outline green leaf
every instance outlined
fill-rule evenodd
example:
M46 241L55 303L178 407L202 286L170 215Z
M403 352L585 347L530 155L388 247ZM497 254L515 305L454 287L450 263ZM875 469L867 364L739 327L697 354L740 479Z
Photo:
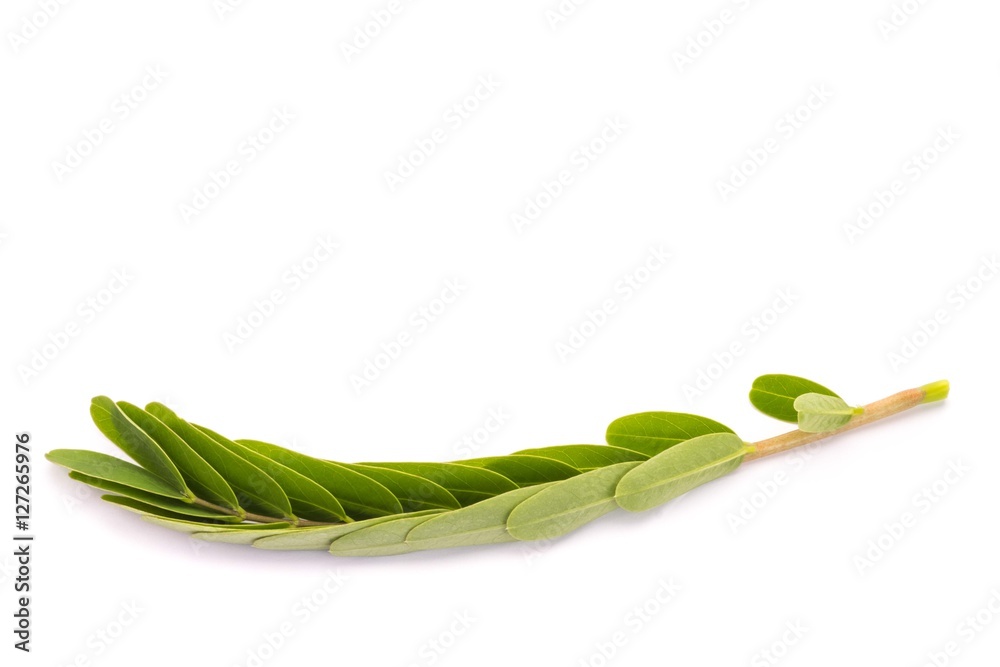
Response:
M794 402L794 407L798 414L798 428L802 431L812 433L822 433L836 430L847 424L854 415L863 413L863 409L850 406L842 399L838 397L816 393L807 393L797 397Z
M179 417L168 408L158 403L150 403L145 409L164 423L225 478L236 494L240 506L251 512L269 517L289 519L294 524L295 520L288 497L274 479L252 464L215 442L212 438Z
M440 514L443 510L436 509L410 513L403 515L383 516L356 522L331 526L313 527L304 527L273 536L261 538L253 543L255 547L268 550L318 550L327 551L333 541L350 533L381 523L398 519L402 516L413 517Z
M815 393L837 397L837 394L823 386L803 378L789 375L772 374L760 376L754 380L749 396L751 403L760 411L769 416L786 422L797 423L798 419L798 413L794 407L794 401L798 396L808 393Z
M553 481L558 481L579 474L579 470L555 459L534 455L511 454L513 455L488 457L458 461L457 463L484 468L499 473L521 487L530 486Z
M731 429L713 420L693 414L669 412L645 412L625 416L614 420L607 428L606 439L610 445L636 451L651 457L686 440L699 436L712 433L734 433Z
M181 438L156 417L136 406L125 402L117 402L117 406L127 417L152 438L177 467L188 486L197 498L237 511L241 511L235 494L225 479Z
M287 496L291 505L292 512L295 516L315 521L328 522L351 521L338 499L318 483L288 467L232 441L217 433L199 425L191 424L211 438L217 443L266 473L279 485Z
M434 509L455 509L461 506L457 500L448 490L432 481L412 474L396 470L377 468L356 464L343 463L339 465L370 478L388 489L399 500L403 514Z
M526 455L539 456L562 462L583 472L616 464L631 461L643 461L649 457L633 450L606 445L584 444L572 444L520 450L514 455Z
M406 535L416 526L433 518L434 514L416 516L404 516L385 521L350 533L333 541L328 549L331 554L342 556L376 556L395 555L410 552L416 550L406 543Z
M82 450L59 449L46 453L46 458L52 462L83 474L163 496L182 499L189 497L169 484L160 477L132 463L101 453Z
M401 503L390 490L370 477L338 463L314 458L282 447L261 441L240 439L237 443L294 470L318 483L337 498L352 519L363 519L402 513Z
M552 484L514 508L507 521L508 532L518 540L552 539L563 535L615 509L615 490L621 477L644 462L624 462L601 468Z
M421 550L502 543L517 540L507 531L507 521L513 509L529 498L554 484L552 482L513 490L464 508L442 513L415 526L406 536L405 540L412 548Z
M90 412L94 422L102 433L142 467L161 478L168 484L186 496L193 496L176 466L154 440L126 416L111 399L105 396L99 396L92 399Z
M137 489L133 487L89 476L76 471L72 471L68 474L72 479L82 482L96 488L130 498L166 510L190 517L213 519L233 523L239 523L244 518L236 515L229 515L185 501L167 497Z
M619 506L633 512L648 510L682 494L700 485L729 473L739 467L748 448L736 434L719 433L699 436L669 449L630 470L618 484L614 496Z
M117 495L102 495L101 499L107 502L121 506L143 515L168 519L183 520L192 520L192 515L175 512L158 507L129 497ZM229 523L231 517L222 515L217 518L218 522ZM198 521L205 521L207 525L212 525L213 519L199 517Z
M402 471L433 481L448 490L463 507L519 487L510 480L495 472L481 468L453 463L405 463L401 462L383 463L365 463L363 465Z

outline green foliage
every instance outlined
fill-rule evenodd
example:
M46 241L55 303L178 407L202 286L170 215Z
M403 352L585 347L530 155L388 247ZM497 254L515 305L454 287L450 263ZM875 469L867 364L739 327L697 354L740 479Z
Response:
M151 403L144 408L98 396L90 409L98 429L139 465L97 452L61 449L46 454L51 461L70 469L70 478L107 492L102 498L153 523L200 539L282 550L325 550L341 556L392 555L424 550L557 538L619 508L632 512L646 511L737 469L749 454L761 455L756 446L746 443L720 422L686 413L644 412L615 419L606 430L607 445L575 444L524 449L512 454L448 462L345 463L318 458L255 439L232 440L209 429L189 423L161 404ZM822 433L838 429L859 412L823 386L791 375L765 375L756 379L749 397L758 409L781 420L796 422L801 430L775 439L779 452L794 433ZM899 394L906 401L938 400L947 394L946 382Z

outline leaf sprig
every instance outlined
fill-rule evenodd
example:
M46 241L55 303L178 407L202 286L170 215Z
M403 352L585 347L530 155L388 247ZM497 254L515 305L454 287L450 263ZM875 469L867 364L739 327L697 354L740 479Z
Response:
M263 549L322 550L345 556L391 555L420 550L556 538L616 509L638 512L648 510L737 469L743 462L799 446L947 396L949 383L942 381L903 391L861 408L852 408L831 390L808 380L788 375L764 375L755 380L749 399L764 414L799 424L797 430L755 443L746 443L727 426L703 416L673 412L644 412L615 419L606 430L607 444L575 444L525 449L512 454L448 462L345 463L320 459L258 440L231 440L207 428L185 421L164 405L154 402L143 408L101 396L92 400L91 415L99 430L136 463L91 451L62 449L47 453L48 459L71 470L70 477L108 493L102 499L139 514L148 521L210 541L250 544Z

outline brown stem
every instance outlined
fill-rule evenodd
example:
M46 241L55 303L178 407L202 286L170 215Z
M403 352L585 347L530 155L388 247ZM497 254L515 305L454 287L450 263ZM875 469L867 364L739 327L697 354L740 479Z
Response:
M863 407L863 413L855 416L844 426L833 431L818 433L811 433L795 430L757 442L752 445L754 449L745 456L745 460L752 460L779 453L848 431L891 416L927 402L941 400L948 395L948 381L940 381L917 388L905 390L869 404Z

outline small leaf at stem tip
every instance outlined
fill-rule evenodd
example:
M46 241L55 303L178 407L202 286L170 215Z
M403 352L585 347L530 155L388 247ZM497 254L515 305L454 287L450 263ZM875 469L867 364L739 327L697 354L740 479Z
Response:
M943 400L948 397L950 389L950 384L948 380L941 380L921 386L920 388L924 393L923 403L927 403Z
M798 396L808 393L814 393L837 397L836 393L825 387L807 379L790 375L771 374L760 376L754 380L749 396L751 403L760 411L767 415L780 420L796 424L798 420L798 412L794 406L794 401Z
M797 397L794 402L794 407L799 415L797 421L799 430L809 433L823 433L836 430L847 424L854 415L863 413L863 408L856 408L849 405L841 398L817 393L806 393Z

